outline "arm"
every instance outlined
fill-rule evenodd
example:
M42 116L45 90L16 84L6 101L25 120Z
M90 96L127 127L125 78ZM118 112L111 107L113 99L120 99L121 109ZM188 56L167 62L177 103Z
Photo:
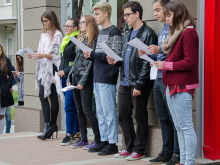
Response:
M13 69L11 62L9 58L6 59L6 60L8 68L8 76L9 76L8 80L8 84L9 88L12 88L12 83L14 79L12 72L11 72Z
M107 60L106 55L107 57L106 53L102 52L97 52L91 51L90 58L91 59L95 59L99 60L103 62L106 62L107 64Z
M79 84L84 87L88 81L91 75L92 69L93 69L92 66L92 61L89 61L89 63L86 68L86 70L85 70L83 75L78 84Z
M157 61L157 55L153 55L149 54L148 57L149 57L155 61Z

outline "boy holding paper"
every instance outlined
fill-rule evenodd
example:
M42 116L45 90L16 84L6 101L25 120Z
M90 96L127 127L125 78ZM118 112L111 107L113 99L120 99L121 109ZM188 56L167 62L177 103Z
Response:
M118 110L119 122L123 132L126 146L126 149L119 153L114 156L117 158L127 157L127 160L135 160L140 159L144 157L145 147L147 142L148 134L148 118L147 105L150 92L153 86L153 81L150 80L150 67L149 62L140 58L138 53L138 49L129 45L128 41L136 37L140 40L146 45L157 45L157 36L153 30L146 25L142 20L143 9L139 2L129 1L123 6L124 14L124 18L128 24L128 25L132 27L129 32L125 34L123 43L122 52L122 56L123 60L121 63L120 81L121 79L120 86L118 92ZM135 133L132 116L133 107L134 108L136 123L137 121L137 128ZM114 66L114 60L108 56L108 62Z
M100 30L95 51L88 51L84 54L85 58L88 58L93 61L94 69L93 68L94 76L94 89L96 104L96 110L98 118L100 134L101 136L101 143L95 147L88 150L90 152L98 152L98 155L106 155L118 153L118 147L115 145L118 141L118 121L116 109L116 86L118 77L119 65L109 65L106 57L107 55L102 49L100 43L105 42L116 54L120 56L121 52L122 38L120 30L110 22L110 18L112 9L109 3L105 2L98 2L93 6L94 13L94 17L97 24L102 26L102 30Z
M158 70L156 79L154 82L154 88L153 86L154 94L155 106L156 108L157 116L160 120L161 128L163 143L162 151L156 158L149 161L149 162L154 163L161 163L168 162L167 165L172 165L179 164L180 158L180 154L178 142L177 133L175 128L173 124L172 118L170 115L169 109L167 105L167 102L165 94L164 95L165 90L165 86L162 81L163 70ZM163 10L164 6L171 0L154 0L153 3L153 7L154 15L158 20L158 22L163 22L164 24L163 28L160 31L158 35L158 46L156 45L151 45L148 47L150 52L153 55L148 55L148 56L156 61L165 61L167 55L163 52L162 48L162 44L165 39L167 38L170 33L170 28L169 24L166 20L166 16L164 14ZM139 55L145 54L145 52L141 50L139 50Z

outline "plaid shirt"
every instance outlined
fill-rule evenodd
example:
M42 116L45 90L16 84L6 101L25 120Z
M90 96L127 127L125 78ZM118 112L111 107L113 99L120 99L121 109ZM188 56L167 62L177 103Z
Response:
M173 95L183 92L187 92L192 95L192 98L194 98L194 93L195 89L186 89L186 86L184 85L168 85L170 95L170 99Z

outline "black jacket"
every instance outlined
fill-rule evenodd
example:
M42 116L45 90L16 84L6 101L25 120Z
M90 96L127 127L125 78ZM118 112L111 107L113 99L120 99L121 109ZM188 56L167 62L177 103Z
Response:
M83 53L81 49L77 48L76 51L76 57L69 73L67 78L67 82L72 82L74 86L77 86L79 84L84 87L88 81L89 79L93 77L93 62L85 58ZM92 45L92 49L94 50L96 46L96 41L93 41ZM83 43L87 46L88 40L85 40Z
M70 66L70 62L73 63L74 60L76 56L76 46L71 40L66 46L64 49L64 52L62 53L60 59L61 57L61 63L59 67L59 71L62 70L63 70L66 76L66 78L71 68L72 64L71 64Z
M129 57L129 86L135 86L135 90L136 89L141 91L142 89L150 79L150 65L148 61L141 59L138 53L138 49L134 47L131 47L131 49ZM137 34L136 37L148 46L153 45L157 45L158 43L158 38L155 32L151 28L147 26L145 22L143 22L143 24ZM120 72L120 80L123 81L124 79L124 61L128 45L127 43L129 42L130 36L133 29L132 27L125 35L123 41L122 52L121 56L123 59L123 61L119 62L119 65L121 65Z
M12 83L14 79L11 71L13 70L12 65L10 59L6 57L6 59L8 70L8 74L9 78L7 78L7 75L4 75L0 68L0 92L1 102L1 107L6 107L10 106L14 104L14 102L13 98L12 93L11 93L9 88L12 88ZM0 67L1 69L1 64L0 62Z

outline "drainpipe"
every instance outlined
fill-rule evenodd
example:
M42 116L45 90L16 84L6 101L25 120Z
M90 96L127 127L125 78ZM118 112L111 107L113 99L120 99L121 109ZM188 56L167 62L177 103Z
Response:
M18 30L17 28L18 32L18 50L21 49L21 24L20 21L21 23L20 14L21 10L20 9L20 0L17 0L17 24Z

